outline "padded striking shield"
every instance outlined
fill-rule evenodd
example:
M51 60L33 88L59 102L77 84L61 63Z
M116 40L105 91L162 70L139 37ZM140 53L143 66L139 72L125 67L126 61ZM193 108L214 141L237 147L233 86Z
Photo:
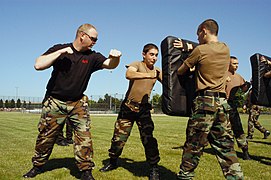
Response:
M264 75L267 72L271 70L266 63L261 62L261 59L264 58L267 60L271 61L271 58L261 54L257 53L250 57L250 59L252 70L252 89L251 100L252 104L260 105L268 107L271 107L271 78L265 78Z
M173 116L190 116L191 112L192 103L195 95L195 84L194 73L188 73L182 76L177 75L177 70L188 56L191 53L187 51L187 43L192 44L193 48L199 44L191 41L181 39L183 43L185 52L181 50L173 47L173 42L179 38L171 36L167 36L161 43L162 65L163 78L162 82L163 86L162 101L162 110L165 114Z

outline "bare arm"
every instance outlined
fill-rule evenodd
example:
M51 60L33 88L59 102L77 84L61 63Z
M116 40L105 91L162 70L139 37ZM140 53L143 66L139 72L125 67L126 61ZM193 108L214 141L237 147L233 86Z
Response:
M121 52L117 50L114 49L110 51L108 59L105 60L102 66L104 68L108 69L112 69L116 68L119 64L121 55Z
M174 41L173 46L176 48L178 48L182 50L182 51L186 51L193 50L193 45L188 43L186 43L186 48L185 48L183 43L181 39L179 37L179 39ZM191 68L190 68L185 64L184 63L178 68L177 73L179 75L183 75L189 68L190 70L191 71L195 71L195 66Z
M162 82L162 71L160 71L158 75L158 80L161 84Z
M187 70L189 70L189 67L184 63L178 68L177 73L179 75L184 75Z
M126 72L126 79L130 80L141 79L152 79L157 78L157 73L155 70L153 73L149 73L137 72L137 69L135 67L129 66Z
M271 78L271 71L269 71L265 73L264 76L266 78Z
M61 49L54 52L46 55L42 55L37 58L35 63L34 68L37 70L43 70L49 68L60 55L66 53L72 54L73 53L73 49L72 51L71 47L68 47Z

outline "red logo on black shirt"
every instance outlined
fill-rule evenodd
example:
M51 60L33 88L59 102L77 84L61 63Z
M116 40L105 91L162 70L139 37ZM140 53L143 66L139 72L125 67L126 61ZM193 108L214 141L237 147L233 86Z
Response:
M82 62L84 64L88 64L88 60L87 59L83 59Z

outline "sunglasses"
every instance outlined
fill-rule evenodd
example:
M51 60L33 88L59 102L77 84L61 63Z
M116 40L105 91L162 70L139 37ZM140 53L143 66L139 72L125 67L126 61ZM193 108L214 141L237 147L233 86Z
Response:
M83 33L88 36L91 41L96 42L97 42L98 38L92 37L85 32L81 31Z

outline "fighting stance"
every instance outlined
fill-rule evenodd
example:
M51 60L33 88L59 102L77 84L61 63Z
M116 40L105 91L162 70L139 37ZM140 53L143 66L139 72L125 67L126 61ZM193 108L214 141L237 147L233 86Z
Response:
M267 138L270 134L270 132L263 127L258 120L260 115L260 111L261 111L259 106L251 103L251 98L250 100L252 89L250 89L247 95L246 101L244 107L243 105L243 109L247 110L249 114L248 119L248 134L247 139L253 139L254 129L254 127L262 133L264 134L264 135L263 139L267 139Z
M191 68L195 66L196 90L196 96L194 100L194 106L192 110L192 114L188 121L186 132L186 141L183 150L182 162L180 166L180 171L177 176L178 179L192 179L194 176L194 171L197 167L204 148L209 142L215 153L222 169L224 175L226 179L243 179L243 175L234 147L234 141L228 114L230 108L226 99L225 86L230 56L229 49L226 44L218 41L218 25L216 21L212 19L208 19L200 24L197 30L199 45L191 53L178 70L178 75L184 75ZM182 43L178 41L174 43Z
M237 73L236 72L238 68L239 63L237 58L233 56L230 57L230 61L226 82L226 93L227 95L228 103L231 107L231 109L229 113L229 118L231 123L234 136L237 142L238 147L242 149L243 153L243 158L244 160L248 160L250 159L248 151L248 144L245 133L244 132L239 114L237 109L238 107L238 99L236 95L236 93L240 88L244 93L248 91L250 84L244 80L242 76Z
M152 108L148 101L153 87L157 79L160 83L162 80L162 74L160 69L154 66L157 60L158 52L158 47L153 44L146 44L143 49L142 55L143 57L143 61L138 61L134 62L127 66L126 77L129 81L129 86L124 100L121 105L119 114L117 119L115 123L115 127L113 135L111 142L111 147L109 151L110 162L100 169L101 172L109 171L118 168L117 162L118 158L121 154L131 132L134 123L136 123L138 127L140 134L141 140L145 150L146 161L150 164L150 174L149 179L154 180L159 180L159 169L157 165L160 159L157 141L153 136L154 124L152 120L150 111Z
M83 24L78 29L76 33L76 37L73 43L65 44L59 44L52 47L42 55L36 59L35 68L37 70L43 70L53 66L53 71L50 79L47 85L47 90L42 105L42 114L38 126L39 134L36 141L35 153L32 159L33 167L30 171L23 175L24 178L32 178L43 171L42 167L48 160L52 152L54 144L61 130L62 130L66 120L69 120L72 125L74 132L74 151L76 163L80 171L82 171L81 180L93 180L92 170L95 165L93 161L93 149L90 128L91 130L90 122L91 122L88 111L88 97L83 94L86 89L92 73L103 68L110 69L116 68L118 65L120 60L121 52L115 50L111 50L108 58L99 53L92 50L91 49L96 43L98 35L96 28L90 24Z

